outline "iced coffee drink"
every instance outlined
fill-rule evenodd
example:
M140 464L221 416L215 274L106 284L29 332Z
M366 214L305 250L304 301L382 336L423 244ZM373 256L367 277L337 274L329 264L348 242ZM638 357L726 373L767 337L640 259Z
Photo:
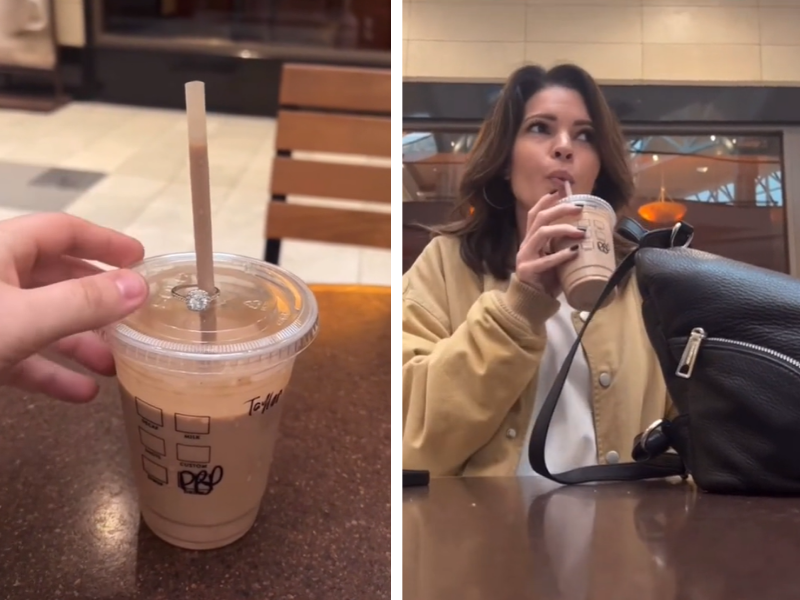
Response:
M598 197L586 194L578 194L566 197L561 202L581 204L584 208L579 216L565 221L573 224L585 231L586 237L579 242L579 249L575 258L559 266L557 270L559 281L568 303L572 308L582 311L590 311L597 301L616 267L613 235L616 222L616 215L610 204ZM553 247L556 251L574 244L574 240L565 240ZM611 293L604 304L608 303L615 295Z
M134 268L150 283L150 298L144 307L107 332L115 356L124 417L141 512L147 525L161 538L179 547L205 550L229 544L244 535L254 523L267 482L286 391L296 356L312 342L318 329L318 312L314 296L303 282L284 270L255 259L223 254L214 254L214 278L217 289L212 297L198 293L194 253L154 257ZM213 323L214 331L203 331L204 323ZM211 309L214 319L200 318Z

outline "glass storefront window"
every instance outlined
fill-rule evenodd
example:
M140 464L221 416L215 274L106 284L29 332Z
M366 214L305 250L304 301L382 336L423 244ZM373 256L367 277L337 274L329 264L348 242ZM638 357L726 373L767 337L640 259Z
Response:
M424 131L404 131L403 139L403 273L409 268L430 239L430 234L426 227L438 225L448 222L455 216L453 211L467 154L474 143L476 131L458 132Z
M475 132L405 132L403 139L403 163L404 201L419 201L454 202L467 154L471 149L475 139Z
M630 137L631 162L635 170L637 195L627 213L649 228L673 223L668 217L661 223L657 216L684 213L683 220L695 226L696 234L693 247L726 257L783 272L789 272L783 189L781 135L705 135L647 135Z
M651 220L653 216L683 213L682 219L696 227L694 248L777 271L789 272L782 160L782 143L780 134L762 135L757 134L735 135L709 132L695 135L649 134L628 134L630 157L636 179L636 195L625 213L649 228L668 226L675 222ZM403 156L404 201L409 202L424 202L450 206L457 199L458 185L466 158L475 140L476 130L452 131L435 131L409 130L404 133ZM423 209L406 204L403 211L416 212ZM673 203L673 212L657 205L662 203ZM440 209L435 215L449 214Z
M214 43L247 43L259 45L280 45L326 49L390 52L391 25L389 0L95 0L98 14L100 34L137 38L143 40L172 40L181 39Z

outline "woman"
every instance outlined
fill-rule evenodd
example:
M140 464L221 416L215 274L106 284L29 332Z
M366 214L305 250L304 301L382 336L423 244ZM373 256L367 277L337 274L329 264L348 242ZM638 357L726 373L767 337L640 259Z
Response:
M555 267L573 259L583 232L568 222L581 208L559 203L568 180L574 193L591 193L607 200L620 215L633 193L633 180L620 127L591 76L575 65L562 65L547 71L531 65L517 70L508 80L469 157L459 193L465 218L441 230L403 278L403 467L430 470L433 475L534 475L527 458L528 439L537 413L586 315L569 308L555 278ZM575 358L548 433L546 456L551 473L592 464L615 463L630 456L634 437L671 408L659 366L641 321L639 292L628 280L610 304L596 314L583 337L583 351ZM550 248L565 239L575 242L552 254ZM618 255L628 250L617 240Z

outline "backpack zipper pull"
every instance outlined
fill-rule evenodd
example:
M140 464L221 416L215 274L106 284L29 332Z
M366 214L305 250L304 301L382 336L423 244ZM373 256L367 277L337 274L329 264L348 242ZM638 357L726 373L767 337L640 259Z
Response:
M686 379L689 379L692 375L698 354L699 349L703 341L706 337L706 333L704 329L700 328L694 328L691 333L682 355L675 373L676 376Z

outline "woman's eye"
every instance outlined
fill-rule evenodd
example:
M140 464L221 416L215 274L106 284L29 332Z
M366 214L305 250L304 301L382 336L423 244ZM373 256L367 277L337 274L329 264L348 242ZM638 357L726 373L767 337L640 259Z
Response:
M548 131L547 125L544 123L534 123L529 126L529 132L534 133L547 133Z
M588 131L584 131L579 133L576 137L576 139L580 141L591 142L593 138L592 133L593 132Z

